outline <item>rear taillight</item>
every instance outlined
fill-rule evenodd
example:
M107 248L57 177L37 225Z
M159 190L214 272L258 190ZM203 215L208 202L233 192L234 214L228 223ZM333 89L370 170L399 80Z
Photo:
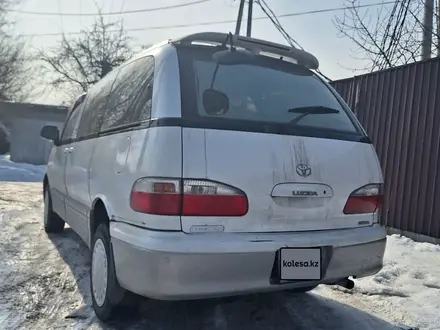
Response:
M202 180L183 180L183 200L182 215L187 216L241 216L246 214L248 210L248 203L246 195L239 189L220 183Z
M349 197L344 208L344 214L354 214L375 213L381 206L383 201L382 186L381 184L369 184L358 189L353 192Z
M141 178L135 182L131 192L130 201L131 208L136 211L144 213L162 215L203 216L241 216L246 214L248 210L248 202L245 193L238 189L224 184L207 180L191 179L183 179Z
M181 203L182 197L180 191L181 180L167 179L143 178L136 181L132 189L130 199L130 204L132 209L138 212L151 214L164 215L180 215L181 209Z

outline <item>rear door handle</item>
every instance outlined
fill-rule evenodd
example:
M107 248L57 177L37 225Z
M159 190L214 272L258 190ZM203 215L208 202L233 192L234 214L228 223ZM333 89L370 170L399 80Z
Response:
M69 148L64 148L63 152L66 154L69 153Z
M69 153L72 153L74 150L74 148L72 147L69 148Z

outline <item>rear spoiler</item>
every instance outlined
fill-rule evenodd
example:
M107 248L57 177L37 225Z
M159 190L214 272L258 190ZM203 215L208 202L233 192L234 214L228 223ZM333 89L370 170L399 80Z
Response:
M317 70L319 66L319 60L313 55L305 51L294 47L254 38L237 35L232 35L232 40L233 46L246 49L257 55L276 55L283 58L289 58L295 61L297 64L313 70ZM229 35L228 33L212 32L205 32L188 35L180 38L168 40L170 44L180 44L184 45L199 44L214 46L219 46L223 44ZM232 43L228 39L228 44Z

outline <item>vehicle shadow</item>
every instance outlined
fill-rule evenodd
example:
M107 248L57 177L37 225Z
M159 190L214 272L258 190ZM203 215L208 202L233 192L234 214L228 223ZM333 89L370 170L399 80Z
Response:
M231 330L262 329L266 330L275 329L292 329L299 330L320 329L345 330L360 329L389 330L398 328L387 322L366 312L315 293L297 294L282 292L251 295L219 299L211 299L176 302L159 301L144 299L137 310L126 311L124 315L119 315L119 321L104 325L95 316L91 306L89 279L90 254L88 249L79 237L69 227L63 234L50 237L65 262L69 266L78 290L83 297L85 305L69 314L67 318L76 319L76 329L83 329L183 329L226 329Z

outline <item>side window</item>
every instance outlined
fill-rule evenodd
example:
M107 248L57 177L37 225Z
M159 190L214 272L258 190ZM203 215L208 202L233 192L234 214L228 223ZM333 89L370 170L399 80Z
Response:
M64 127L63 132L61 136L61 143L66 142L67 142L67 140L72 138L76 127L80 117L84 103L82 103L73 109Z
M117 74L117 69L110 72L96 84L90 88L85 103L78 130L78 137L82 137L97 133L98 133L106 108L107 99L112 87L112 85Z
M102 131L116 127L137 123L151 118L153 82L154 78L154 56L147 56L130 63L121 68L113 86L111 93L108 99L107 109L101 129Z

